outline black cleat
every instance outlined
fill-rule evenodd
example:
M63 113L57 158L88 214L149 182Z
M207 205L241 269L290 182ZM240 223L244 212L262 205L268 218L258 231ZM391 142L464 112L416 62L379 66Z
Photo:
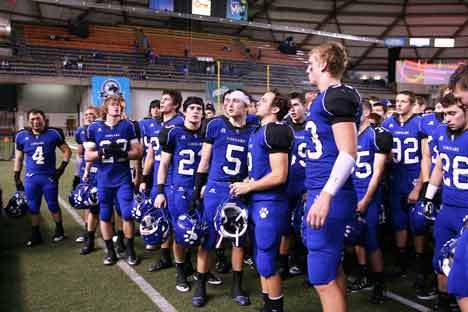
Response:
M243 291L242 290L238 290L231 293L231 297L235 303L236 303L241 306L247 306L251 304L249 296Z
M139 258L135 255L128 255L126 259L126 262L131 266L136 266L139 262Z
M103 261L103 264L106 265L112 265L116 264L118 260L116 255L114 254L116 253L110 253L108 252L105 257Z
M40 235L38 236L33 236L27 241L25 245L29 248L39 245L43 243L42 236Z
M82 243L86 242L87 239L86 234L87 233L83 233L81 234L75 238L75 242L78 243Z
M82 255L86 255L92 252L93 250L94 252L94 244L85 244L80 250L80 254Z
M176 289L181 292L189 292L190 290L190 284L189 284L183 271L181 270L177 270L176 277Z
M57 243L65 239L65 236L63 232L58 232L56 231L53 236L52 238L52 242L55 243Z
M347 291L348 293L357 292L363 290L369 290L372 288L372 284L369 279L365 276L363 276L361 275L352 282L347 285Z
M415 291L416 293L416 297L421 300L431 300L436 298L437 297L436 290L432 287L428 287L423 275L418 275L414 284Z
M369 299L370 303L375 304L381 304L385 302L387 298L384 293L384 291L385 289L383 284L375 284L374 289L373 287L372 293Z
M149 272L153 272L165 269L172 267L172 263L171 259L168 259L160 258L160 260L152 264L148 269Z

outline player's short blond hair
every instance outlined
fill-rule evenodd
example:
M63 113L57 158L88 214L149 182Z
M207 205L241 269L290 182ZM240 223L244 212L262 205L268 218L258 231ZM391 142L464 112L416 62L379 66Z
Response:
M320 61L327 64L326 71L334 78L341 78L347 67L349 60L348 54L345 48L341 43L335 42L327 42L315 47L311 50L309 55L316 55Z

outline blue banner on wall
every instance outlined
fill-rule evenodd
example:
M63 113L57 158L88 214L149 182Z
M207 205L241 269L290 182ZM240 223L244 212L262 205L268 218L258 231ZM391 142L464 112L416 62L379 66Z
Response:
M247 20L248 14L248 4L247 0L228 0L227 3L227 10L226 17L231 19L238 20Z
M150 0L149 3L149 8L151 9L163 11L174 11L174 0Z
M107 96L116 94L124 97L126 103L125 112L130 118L131 106L130 99L131 95L130 90L130 81L127 77L98 76L94 76L91 78L92 86L92 100L94 105L98 107L102 105L103 101Z

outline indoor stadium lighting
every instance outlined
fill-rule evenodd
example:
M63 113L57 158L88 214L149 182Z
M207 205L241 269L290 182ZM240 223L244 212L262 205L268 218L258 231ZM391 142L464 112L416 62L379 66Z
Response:
M409 38L409 45L412 47L430 47L431 45L431 39L429 38Z
M453 38L435 38L434 41L434 47L441 48L451 48L455 47L455 39Z
M308 34L339 39L366 42L370 43L383 44L383 40L373 37L357 36L353 35L316 30L312 28L308 28L288 26L268 24L256 22L237 20L234 21L227 18L222 18L210 16L204 16L203 19L208 22L239 26L243 26L261 29L294 33ZM71 8L88 9L92 8L107 11L113 11L119 14L125 12L136 15L147 16L176 17L191 20L199 20L201 16L191 14L163 11L159 11L143 7L139 8L134 8L117 4L110 6L92 1L72 0L33 0L38 3L57 5L63 6Z

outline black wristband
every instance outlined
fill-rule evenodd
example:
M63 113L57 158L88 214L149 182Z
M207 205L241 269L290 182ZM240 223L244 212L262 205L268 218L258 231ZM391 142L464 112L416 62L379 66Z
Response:
M207 183L208 177L208 173L201 173L197 172L195 175L195 190L201 191L201 188Z
M20 176L21 172L19 171L15 171L14 174L14 178L15 182L20 181Z
M58 169L62 171L64 171L67 166L69 162L64 160L63 159Z
M164 194L164 189L165 185L163 184L157 184L157 194Z

